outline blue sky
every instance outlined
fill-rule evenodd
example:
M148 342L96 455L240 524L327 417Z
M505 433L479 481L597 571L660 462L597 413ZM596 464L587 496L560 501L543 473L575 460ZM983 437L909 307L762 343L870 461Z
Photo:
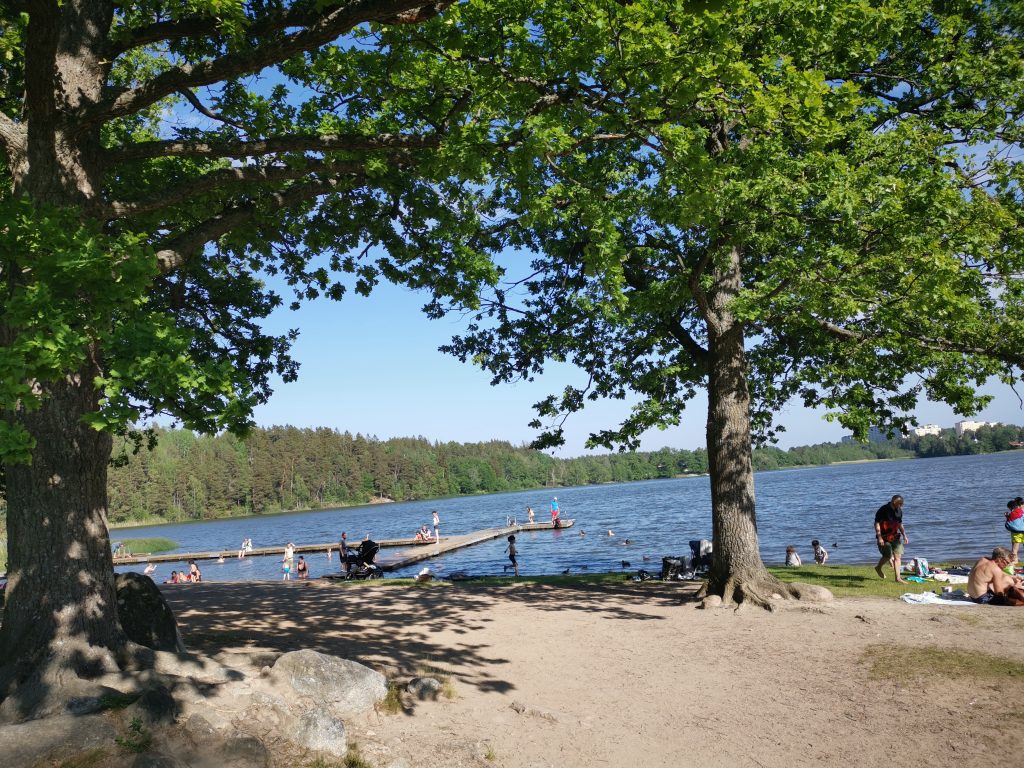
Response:
M535 434L527 425L533 416L532 404L569 383L581 383L581 375L570 366L553 366L537 382L491 387L487 373L436 350L462 327L458 318L429 321L420 310L425 298L408 290L382 282L369 299L350 293L340 302L317 300L294 312L281 310L270 319L269 329L299 328L301 334L292 352L301 365L298 383L278 384L269 403L256 410L255 417L260 426L325 427L384 438L420 435L432 441L476 442L497 439L517 444L529 442ZM787 429L778 445L785 448L841 439L848 432L823 420L823 414L794 404L778 416ZM570 418L565 427L566 445L557 455L576 456L587 452L583 445L589 432L612 425L629 406L622 402L597 402ZM642 450L666 447L689 449L703 447L706 400L701 396L692 403L682 425L664 431L652 430L643 437ZM997 384L989 389L997 396L991 406L975 418L1015 424L1024 423L1019 401L1009 388ZM928 404L917 411L920 422L951 426L958 418L947 405Z

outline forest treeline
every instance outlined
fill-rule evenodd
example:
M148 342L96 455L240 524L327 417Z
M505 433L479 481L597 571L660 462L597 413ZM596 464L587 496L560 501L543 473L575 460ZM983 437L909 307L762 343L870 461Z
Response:
M156 448L128 455L125 465L112 467L109 476L109 516L111 523L205 519L369 503L374 499L401 501L496 492L666 478L707 472L707 451L665 448L651 452L628 452L560 459L530 448L501 441L465 444L432 442L422 437L384 440L322 428L271 427L254 429L244 440L232 435L200 436L186 430L159 430ZM754 450L755 469L764 470L862 460L971 454L1009 450L1024 441L1024 428L1015 426L984 427L958 439L952 429L937 435L861 444L854 442L826 443L783 450L775 447Z
M432 442L422 437L384 440L322 428L275 427L255 429L243 440L231 435L199 436L184 430L161 431L156 448L130 456L126 464L110 470L110 518L112 522L196 519L368 503L375 498L403 501L460 495L665 478L707 472L707 451L664 448L658 451L616 453L560 459L532 449L502 441L465 444ZM951 429L941 435L877 443L828 443L783 450L771 447L754 451L755 467L760 470L828 464L833 462L923 456L937 456L1005 450L1024 439L1024 427L985 427L958 440Z

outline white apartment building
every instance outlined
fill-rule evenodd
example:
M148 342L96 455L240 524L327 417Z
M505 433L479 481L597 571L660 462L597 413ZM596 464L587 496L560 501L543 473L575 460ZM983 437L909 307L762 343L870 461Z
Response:
M995 422L968 420L962 420L955 423L954 427L957 437L962 437L965 432L973 432L984 426L998 426L1000 422Z
M937 436L941 434L942 429L939 425L933 424L926 424L911 429L911 433L916 436L920 436L933 435Z

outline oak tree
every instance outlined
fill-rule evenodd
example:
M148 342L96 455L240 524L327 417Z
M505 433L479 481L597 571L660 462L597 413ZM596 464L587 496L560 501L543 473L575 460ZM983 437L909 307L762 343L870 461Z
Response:
M127 641L118 623L106 516L107 468L115 445L135 437L131 426L163 413L198 431L245 430L253 407L267 399L273 374L292 379L297 366L287 352L294 334L270 335L259 322L281 303L324 295L339 298L348 285L366 293L389 260L415 280L422 238L433 228L474 217L445 200L446 175L432 159L455 124L460 106L397 82L386 105L359 98L360 78L377 67L378 29L422 23L444 11L447 0L10 0L0 5L0 383L0 452L6 481L9 539L8 581L0 640L0 691L4 716L18 718L46 710L71 681L153 664L153 655ZM432 277L458 285L463 264L455 253Z
M766 571L759 554L751 445L778 432L777 414L789 401L823 408L860 436L872 425L898 431L924 396L970 415L987 401L978 388L992 377L1016 383L1024 356L1024 261L1021 188L1024 103L1024 10L1019 2L946 0L811 3L800 0L701 2L552 0L539 4L461 5L441 23L392 34L409 44L465 70L464 88L493 96L474 113L483 133L507 151L486 157L491 184L478 192L488 246L502 248L503 281L484 291L479 309L439 297L432 312L471 311L472 325L448 350L493 372L495 383L534 377L551 361L570 361L586 373L586 385L569 387L538 404L541 446L562 442L561 420L597 398L634 398L636 404L621 423L590 435L591 446L631 446L649 428L673 425L699 389L708 391L707 434L715 554L708 589L727 601L769 605L773 595L795 594Z

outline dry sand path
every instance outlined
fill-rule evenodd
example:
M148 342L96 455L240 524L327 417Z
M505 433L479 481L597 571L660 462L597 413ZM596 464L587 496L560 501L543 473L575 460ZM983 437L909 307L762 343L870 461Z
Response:
M450 673L456 697L418 704L407 714L375 714L347 723L351 737L375 767L442 768L485 766L516 768L759 766L1010 766L1024 764L1024 677L1016 674L993 678L947 677L937 663L925 677L900 680L873 677L867 659L924 647L987 653L1024 663L1024 610L975 606L931 607L879 599L844 599L817 607L788 603L778 610L696 610L692 586L652 583L597 587L479 586L392 587L379 583L348 589L319 582L184 585L164 588L191 650L251 654L256 663L277 653L304 647L352 659L382 670L411 676L426 663Z

